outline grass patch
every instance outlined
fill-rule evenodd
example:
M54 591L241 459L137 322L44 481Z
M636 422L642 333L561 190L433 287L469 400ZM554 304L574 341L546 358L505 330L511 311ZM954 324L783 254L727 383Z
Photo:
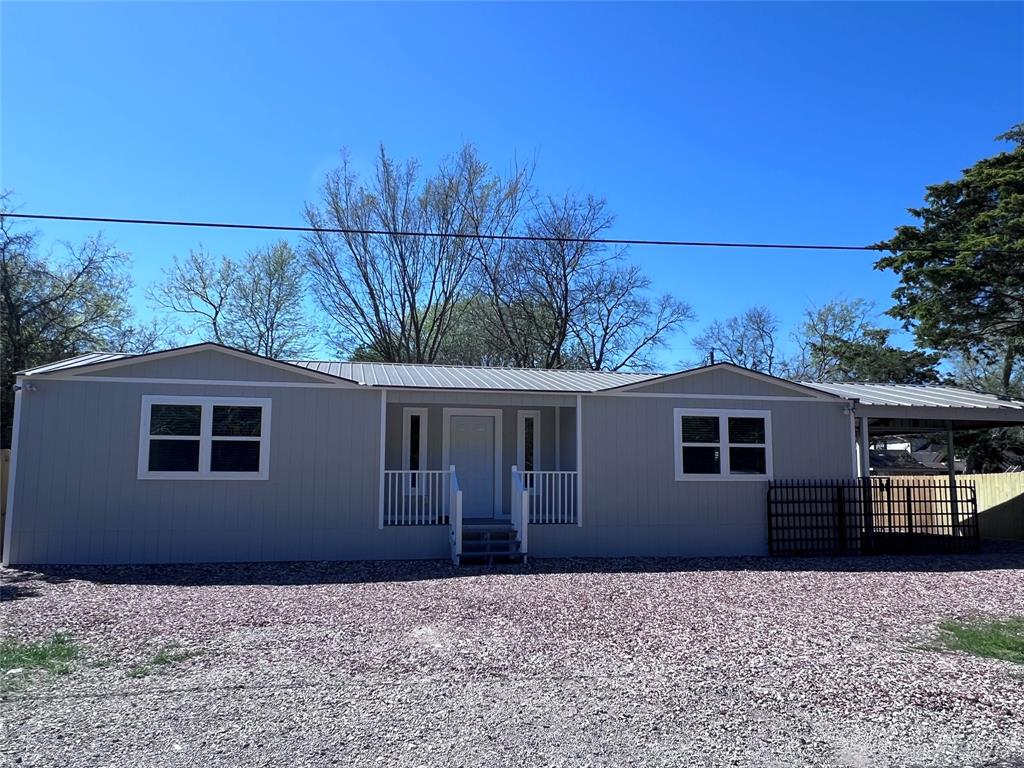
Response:
M27 643L11 639L0 640L0 673L6 674L9 670L22 669L43 669L55 674L67 674L70 670L70 664L79 654L79 647L73 643L68 635L61 633L56 633L47 640Z
M160 649L149 662L135 666L128 671L129 677L136 678L146 677L155 671L154 668L165 667L184 661L202 654L203 650L178 650L176 644L172 644Z
M1009 661L1024 665L1024 618L953 620L943 622L939 625L942 647L948 650L959 650L973 655Z
M150 663L157 666L163 666L184 661L202 654L202 651L196 650L174 650L174 646L169 646L160 650L153 658Z

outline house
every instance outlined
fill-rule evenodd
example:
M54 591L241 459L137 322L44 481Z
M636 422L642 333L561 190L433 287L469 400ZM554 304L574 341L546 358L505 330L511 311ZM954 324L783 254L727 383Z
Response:
M563 557L759 555L767 552L765 498L768 484L776 478L843 479L865 471L857 453L876 424L882 434L920 423L936 426L1024 423L1024 404L953 390L945 395L921 391L918 403L899 391L799 384L723 363L667 375L337 362L280 362L209 343L143 355L91 354L27 370L17 376L13 453L3 551L4 564L57 564L442 558L476 553Z

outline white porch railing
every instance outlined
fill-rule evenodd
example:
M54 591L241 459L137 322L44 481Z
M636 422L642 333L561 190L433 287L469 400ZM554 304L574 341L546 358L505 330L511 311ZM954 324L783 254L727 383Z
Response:
M448 522L452 506L451 478L454 474L454 466L447 470L384 470L384 495L383 524L389 526L424 525L442 525Z
M452 561L454 565L459 566L462 554L462 548L463 516L462 512L463 502L463 495L458 480L454 465L449 469L449 497L451 504L449 518L449 535Z
M513 466L511 470L511 523L516 532L519 542L522 561L526 562L528 547L528 531L530 519L530 496L523 482L523 473L518 471L517 467Z
M579 520L578 513L578 473L574 471L523 471L518 473L521 477L522 484L528 494L529 523L534 524L577 524Z

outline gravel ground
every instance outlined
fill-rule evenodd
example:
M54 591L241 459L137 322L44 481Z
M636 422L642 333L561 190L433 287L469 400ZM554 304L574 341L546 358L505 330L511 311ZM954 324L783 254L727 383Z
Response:
M2 635L30 640L65 630L85 649L69 675L12 674L0 699L0 764L30 766L236 766L241 765L536 766L1024 766L1024 668L1004 662L927 649L937 622L947 617L1024 615L1024 553L1009 551L958 558L867 558L856 560L714 560L550 561L489 571L452 568L442 563L330 564L50 569L44 573L3 570ZM172 644L201 654L166 665L151 665L154 654ZM147 677L129 674L138 664L151 666Z

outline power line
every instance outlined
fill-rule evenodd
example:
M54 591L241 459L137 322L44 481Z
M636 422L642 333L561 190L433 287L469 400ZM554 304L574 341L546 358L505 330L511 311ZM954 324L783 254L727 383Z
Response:
M311 226L256 224L153 219L21 213L3 212L0 216L22 219L198 228L274 231L285 232L325 233L368 236L421 237L527 242L547 242L679 247L735 248L789 250L884 252L890 249L877 245L853 245L666 240L652 239L564 237L539 235L485 234L454 232L413 231ZM897 250L913 252L969 253L979 249L927 247ZM1024 255L1024 251L986 249L987 253L999 255Z

